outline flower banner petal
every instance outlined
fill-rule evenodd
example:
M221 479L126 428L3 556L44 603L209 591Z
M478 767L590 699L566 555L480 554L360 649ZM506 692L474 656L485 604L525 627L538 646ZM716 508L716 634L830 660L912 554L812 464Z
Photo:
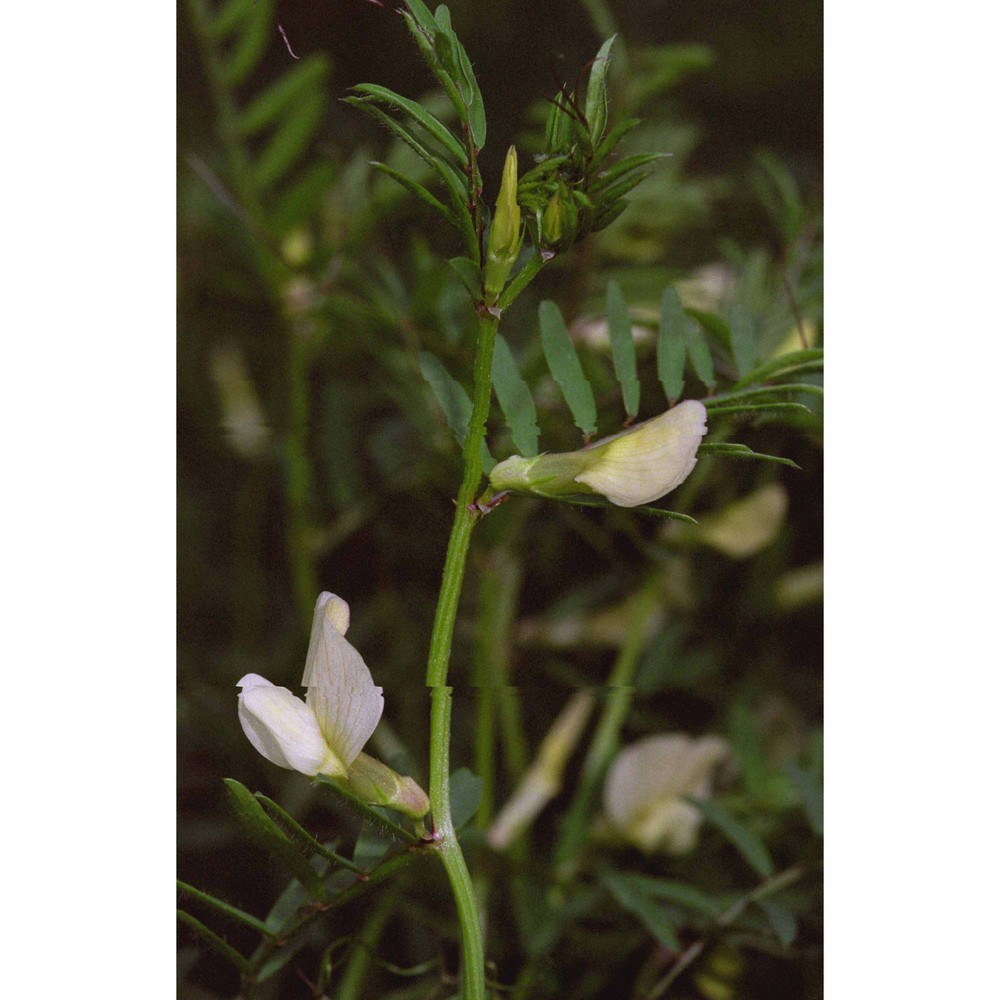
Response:
M687 478L696 464L696 454L706 430L706 409L699 401L687 400L659 416L592 446L586 469L574 478L618 506L633 507L648 503L669 493Z
M306 703L313 711L326 742L346 769L352 764L373 732L382 714L384 703L382 688L375 685L368 668L361 656L343 635L340 626L346 619L335 595L321 595L314 619L314 627L302 683L307 686ZM329 599L321 605L324 597Z

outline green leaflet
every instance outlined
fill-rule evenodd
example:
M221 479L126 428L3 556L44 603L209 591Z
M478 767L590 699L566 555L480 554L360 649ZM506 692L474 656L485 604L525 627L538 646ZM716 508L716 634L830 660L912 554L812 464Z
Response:
M378 161L372 161L370 166L394 180L410 193L443 216L450 223L459 228L463 228L454 210L443 204L428 191L424 186L389 166Z
M177 918L187 925L193 930L208 944L239 969L241 973L246 974L251 970L249 961L218 935L211 931L207 926L185 911L178 908L177 913Z
M463 178L455 168L433 153L409 127L398 121L365 98L345 97L344 102L360 109L381 123L408 146L422 159L438 173L448 189L457 210L465 214L466 191Z
M460 829L472 819L479 807L484 783L482 778L474 774L470 769L464 767L455 771L450 778L450 793L452 821L456 829Z
M771 927L782 946L786 948L793 943L797 935L797 920L795 914L781 903L768 899L756 900L756 904L764 913Z
M408 99L387 88L372 84L362 84L351 88L356 92L381 101L407 114L425 129L435 139L455 157L458 162L463 164L467 162L466 150L456 136L438 119L417 102Z
M520 373L508 343L501 333L497 333L492 365L492 375L495 392L519 454L526 457L535 457L538 453L538 440L539 432L536 408L529 388Z
M764 843L758 835L735 819L730 812L714 801L689 798L687 800L701 811L707 820L721 832L739 852L751 867L763 878L769 878L775 873L774 864Z
M627 304L621 289L617 282L611 280L608 285L607 296L607 318L615 375L621 387L625 411L630 420L638 414L640 393L635 350Z
M584 374L579 360L557 306L552 301L543 301L539 306L539 318L543 350L547 364L572 414L576 426L588 437L596 433L596 406L592 389Z
M252 102L238 117L238 126L242 136L253 136L275 122L279 123L282 116L293 110L293 106L313 94L322 87L330 69L329 59L317 53L301 61L255 98Z
M472 413L472 403L465 390L450 374L436 357L428 352L421 352L419 359L421 373L430 386L448 424L461 447L464 443Z
M464 388L448 372L435 356L427 352L421 352L419 359L421 373L430 386L460 447L464 447L473 410L472 403ZM484 472L488 473L496 464L484 441L482 445L482 459Z
M810 383L774 383L776 384L728 392L720 393L712 397L711 401L712 405L725 405L756 400L769 399L774 396L793 394L805 394L817 396L824 396L823 387Z
M319 773L313 780L318 784L332 791L342 799L353 811L363 816L371 823L383 831L408 843L416 843L420 840L414 833L400 825L386 815L389 810L370 805L364 802L351 792L343 783L330 778Z
M481 301L483 295L481 271L475 262L465 257L456 257L448 260L448 264L458 275L474 302Z
M696 324L689 321L683 326L688 357L697 376L710 391L715 387L716 382L710 348L701 328Z
M405 0L406 4L418 25L426 32L432 33L437 29L437 25L428 7L420 0Z
M641 124L641 119L633 118L621 122L614 126L595 149L591 163L592 169L596 170L607 156L615 149L624 136Z
M588 83L585 108L585 115L589 128L591 142L595 146L600 140L606 127L608 114L607 85L606 80L610 63L610 51L616 36L614 35L603 43L594 61Z
M730 332L728 323L720 316L714 313L689 307L686 311L688 316L697 321L710 339L714 339L719 347L726 349L730 347Z
M600 174L590 190L590 195L599 194L604 195L604 191L609 191L614 183L632 171L640 167L663 158L664 154L656 153L647 153L645 154L638 154L623 158L606 171Z
M785 766L786 773L798 792L808 821L813 831L818 835L823 835L823 793L816 776L792 763Z
M253 0L227 0L219 8L218 12L212 17L209 29L211 38L216 41L222 40L247 20L250 16L263 9L265 19L270 16L273 10L274 0L265 0L258 4Z
M712 400L708 400L705 404L710 413L717 415L766 412L797 412L813 413L808 407L801 403L787 402L748 403L730 405L714 404Z
M791 352L776 359L770 360L743 377L730 388L734 390L772 378L783 377L793 373L802 373L822 370L822 365L824 353L822 348L812 348Z
M456 85L464 106L459 112L461 119L468 123L476 149L482 149L486 140L486 120L483 99L467 53L451 26L450 12L445 5L440 5L434 12L436 31L434 35L434 47L443 65Z
M605 871L600 877L600 881L623 907L637 917L650 932L661 946L679 950L680 944L677 934L677 928L683 922L680 915L675 908L658 901L645 894L640 886L627 876Z
M657 347L657 373L668 401L672 404L679 399L683 389L686 354L685 330L687 321L678 293L672 286L664 290L661 299Z
M699 446L699 455L705 454L736 458L755 459L785 465L796 469L800 469L797 463L787 458L755 452L743 443L710 442Z
M238 818L252 839L282 861L293 875L310 893L314 898L326 899L326 891L316 872L283 831L266 813L260 803L246 787L234 779L223 779L231 802Z
M628 513L641 513L673 520L677 520L687 524L697 525L698 521L691 516L670 510L643 505L627 508ZM568 504L594 508L611 509L620 511L624 509L613 504L603 499L592 499L583 495L571 495L561 495L551 498ZM536 493L542 496L546 495L542 490L536 489Z
M729 333L731 351L738 375L742 378L752 371L756 361L756 337L752 318L748 310L740 304L733 308L730 318Z
M650 898L667 900L706 917L715 918L726 908L723 902L706 894L693 886L678 882L639 874L623 874L616 877Z
M335 864L359 874L364 870L353 865L349 860L333 851L320 842L275 802L260 792L254 794L256 799L261 802L267 812L284 828L290 839L297 840L308 848Z
M619 199L608 204L602 207L599 212L595 215L592 226L593 231L600 231L608 226L623 213L628 206L627 200L623 199Z
M208 893L177 879L177 887L181 891L219 912L227 916L244 923L265 936L271 936L271 932L265 923L252 915Z
M230 54L223 56L221 70L222 81L228 88L234 88L242 84L258 65L271 39L274 5L272 0L257 5L247 4L239 23L240 34Z
M325 112L325 97L322 91L312 91L301 97L281 122L254 164L252 169L254 182L258 190L265 190L280 181L296 163L311 143Z

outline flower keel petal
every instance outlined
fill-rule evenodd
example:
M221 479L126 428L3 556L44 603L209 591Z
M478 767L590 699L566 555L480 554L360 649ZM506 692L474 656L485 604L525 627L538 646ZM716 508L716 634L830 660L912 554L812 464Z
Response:
M243 731L256 750L274 764L312 776L318 773L342 774L346 771L333 759L313 711L288 689L276 686L258 675L250 674L241 679L239 686L243 688L238 700L238 714Z

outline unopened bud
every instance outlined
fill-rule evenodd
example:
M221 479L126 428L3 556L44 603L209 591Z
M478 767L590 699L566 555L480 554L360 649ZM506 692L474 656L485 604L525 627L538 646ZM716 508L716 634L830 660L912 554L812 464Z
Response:
M487 247L487 258L484 276L484 288L494 302L501 292L520 251L522 237L520 208L517 201L517 156L515 147L511 146L508 152L503 171L501 184Z
M540 230L542 243L546 248L555 250L567 248L575 241L577 233L578 212L571 197L564 199L558 190L550 200L541 217Z

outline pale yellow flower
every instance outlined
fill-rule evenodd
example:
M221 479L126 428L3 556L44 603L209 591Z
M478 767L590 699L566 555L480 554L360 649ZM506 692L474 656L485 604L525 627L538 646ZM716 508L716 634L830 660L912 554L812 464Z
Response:
M695 466L697 450L706 431L707 412L702 403L689 399L659 416L574 452L546 454L533 458L513 456L498 464L489 475L493 489L526 492L553 498L575 494L596 494L621 507L634 507L649 503L669 493L686 479Z
M672 854L684 854L694 847L703 814L685 798L706 798L710 794L712 773L728 753L728 745L720 737L708 736L695 739L683 734L647 736L623 749L614 760L607 775L604 790L604 809L611 826L620 836L647 852L662 851Z

